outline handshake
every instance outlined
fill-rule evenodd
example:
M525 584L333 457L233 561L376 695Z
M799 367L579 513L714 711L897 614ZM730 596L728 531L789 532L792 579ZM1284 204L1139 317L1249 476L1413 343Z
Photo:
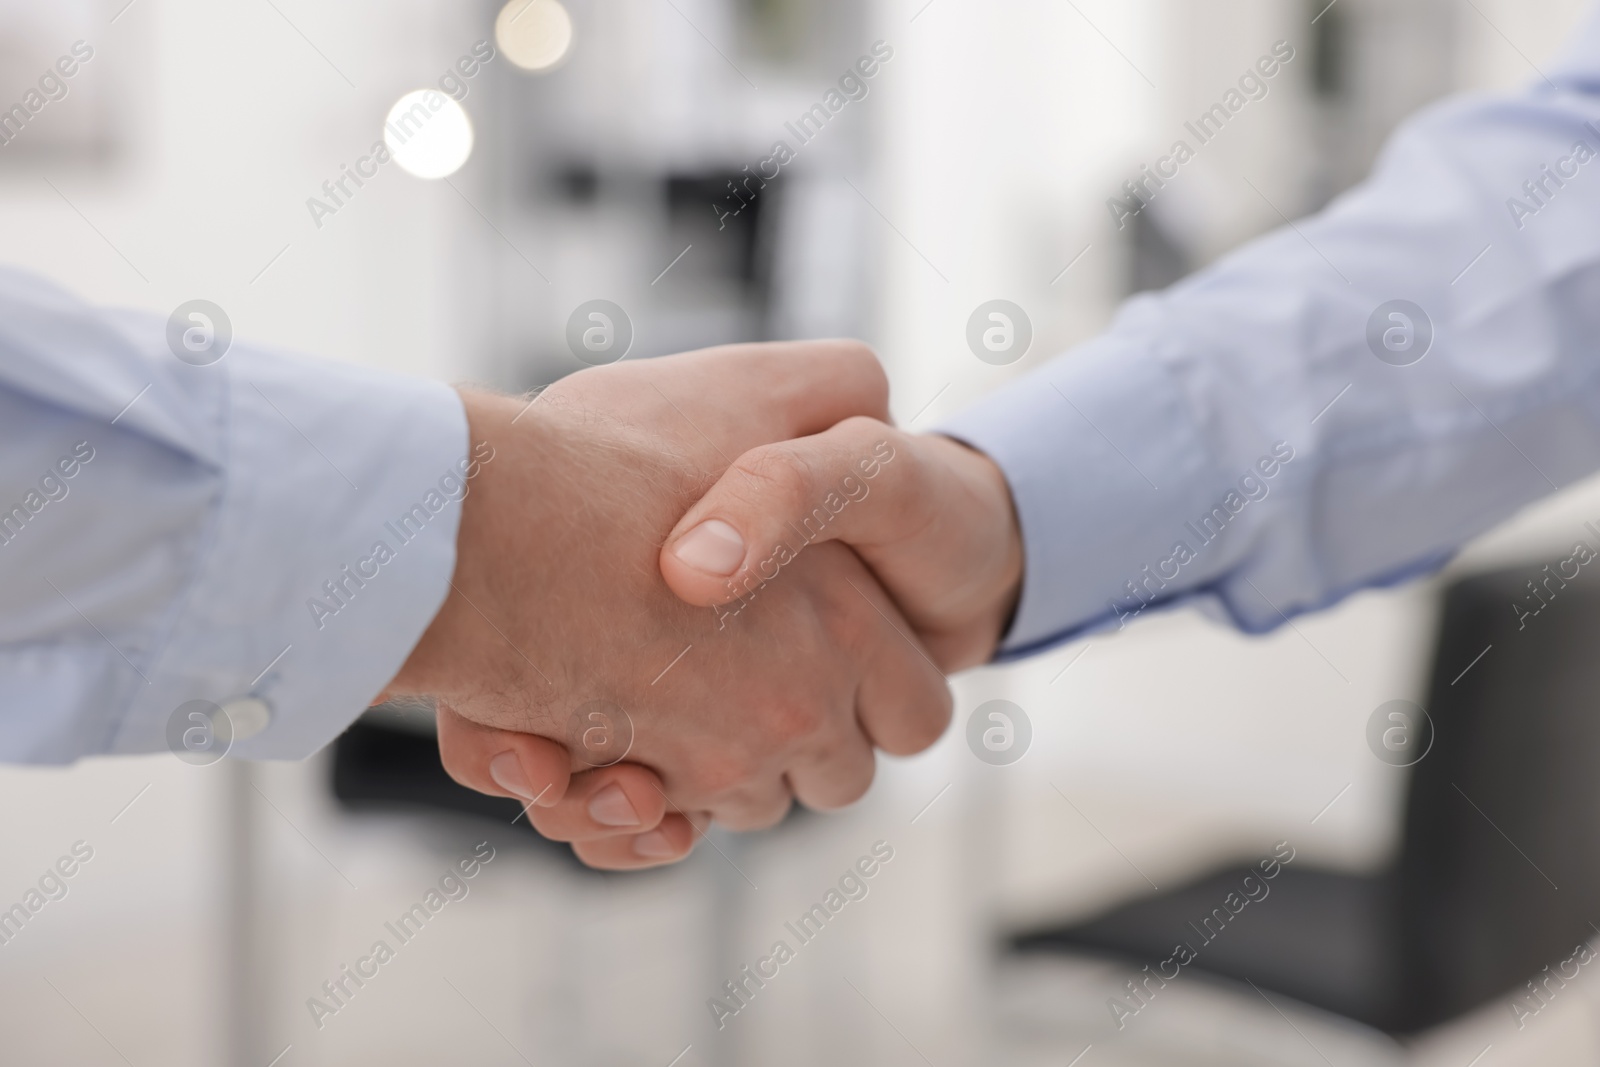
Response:
M522 800L534 827L599 868L647 867L682 859L712 819L734 829L757 829L780 821L793 800L824 811L851 804L871 785L877 748L900 755L921 751L943 734L952 712L944 674L983 663L992 655L1018 598L1023 566L1020 534L1006 480L989 458L947 437L903 433L888 423L886 378L870 350L855 342L827 341L729 346L644 362L587 368L528 401L467 390L462 392L473 445L494 449L464 498L451 593L382 698L425 697L435 701L443 765L464 786Z

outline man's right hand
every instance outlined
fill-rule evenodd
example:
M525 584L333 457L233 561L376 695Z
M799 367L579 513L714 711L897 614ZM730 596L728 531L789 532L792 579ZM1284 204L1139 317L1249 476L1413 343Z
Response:
M1020 595L1024 560L1020 527L1006 477L988 456L953 439L935 434L910 435L873 418L856 416L809 438L770 443L739 457L713 488L680 520L663 549L659 562L668 584L686 603L724 606L736 601L782 545L796 553L849 545L883 583L942 669L951 672L988 662L1000 642ZM735 548L713 566L683 547L709 528ZM833 508L818 509L831 491Z

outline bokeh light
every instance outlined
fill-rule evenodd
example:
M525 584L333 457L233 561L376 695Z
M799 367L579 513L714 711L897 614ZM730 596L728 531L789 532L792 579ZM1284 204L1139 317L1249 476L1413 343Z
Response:
M398 165L412 175L427 179L443 178L456 172L470 156L474 142L473 128L469 117L459 103L437 90L427 89L407 93L392 107L385 121L384 140Z
M522 69L539 72L552 69L568 54L573 40L573 25L569 13L558 0L509 0L496 18L495 35L497 46L511 62Z

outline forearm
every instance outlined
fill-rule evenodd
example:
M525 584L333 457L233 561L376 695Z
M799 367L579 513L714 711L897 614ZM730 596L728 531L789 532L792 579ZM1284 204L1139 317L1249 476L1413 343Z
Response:
M1241 629L1261 631L1352 591L1437 567L1466 540L1559 485L1600 467L1600 362L1594 350L1600 307L1600 160L1577 163L1600 149L1600 28L1597 22L1550 85L1510 98L1457 100L1418 117L1398 132L1371 180L1320 215L1258 241L1164 294L1131 301L1108 332L953 420L948 431L995 457L1011 482L1026 543L1027 580L1006 652L1017 655L1167 603L1213 597ZM1416 352L1378 357L1367 336L1376 310L1395 298L1421 305L1434 326L1432 348L1418 363L1398 367ZM1544 195L1537 216L1514 215L1508 203L1548 165L1577 173Z
M0 507L22 504L28 518L13 522L0 549L0 682L0 759L57 763L92 754L158 751L167 746L167 719L188 700L260 699L272 713L263 733L235 745L236 756L302 758L332 739L362 710L397 669L444 597L454 556L456 505L441 484L468 457L465 425L455 393L433 383L261 351L238 343L210 366L188 366L168 350L163 319L95 309L27 275L5 272L0 284ZM43 473L80 442L93 449L58 499L32 512L25 502ZM394 533L415 505L427 516Z

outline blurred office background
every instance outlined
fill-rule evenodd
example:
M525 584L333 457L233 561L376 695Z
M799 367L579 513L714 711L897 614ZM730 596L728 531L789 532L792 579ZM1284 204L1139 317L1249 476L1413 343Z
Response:
M195 297L221 304L239 335L339 359L525 390L581 368L565 340L569 315L587 300L612 300L633 323L632 359L725 341L847 334L872 340L890 371L897 419L919 429L1103 327L1121 298L1167 283L1358 181L1396 121L1444 93L1526 84L1583 14L1583 0L1091 0L974 4L957 0L562 0L573 32L541 8L543 71L521 70L504 49L462 84L473 152L447 179L423 180L391 163L320 220L306 206L379 138L387 111L405 92L434 86L505 18L496 2L0 0L0 106L10 107L79 39L94 54L0 155L0 260L42 273L97 301L167 311ZM94 856L0 954L0 1059L15 1064L731 1064L1230 1063L1592 1063L1600 1051L1600 999L1578 982L1520 1030L1506 996L1406 1044L1294 1004L1185 978L1118 1032L1096 971L1004 952L1008 936L1065 925L1291 842L1297 864L1362 875L1395 861L1410 773L1377 760L1365 739L1369 716L1386 700L1425 700L1443 585L1460 574L1564 558L1583 521L1600 517L1600 486L1573 487L1476 545L1441 579L1354 599L1263 639L1244 639L1189 613L1152 617L1018 666L957 679L957 728L921 758L885 761L872 794L852 811L745 838L717 834L679 869L627 878L586 873L503 816L335 797L330 752L301 764L188 766L168 755L0 771L0 906L9 906L80 839ZM1117 230L1105 203L1280 40L1296 57L1132 226ZM706 1005L879 840L895 853L855 901L719 1031ZM483 840L496 859L320 1028L306 1004ZM975 760L960 729L976 705L997 697L1025 708L1035 732L1025 759L1002 768ZM964 339L971 310L995 297L1021 305L1035 329L1028 357L1005 369L975 360ZM893 50L856 99L804 146L786 129L880 41ZM781 138L796 157L736 215L729 194Z

